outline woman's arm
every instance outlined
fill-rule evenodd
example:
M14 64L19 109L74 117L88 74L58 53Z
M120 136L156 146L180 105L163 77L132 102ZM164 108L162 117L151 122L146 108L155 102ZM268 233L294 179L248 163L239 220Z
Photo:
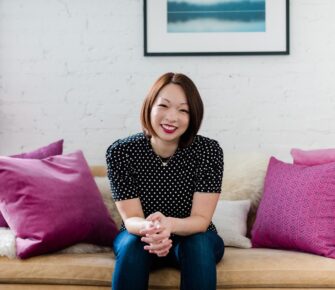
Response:
M115 202L117 208L128 232L137 235L141 235L140 231L146 228L149 228L151 224L150 221L149 221L144 218L144 214L142 208L139 198L132 198L134 199L129 199Z
M157 220L171 232L177 235L184 236L206 231L210 223L218 201L219 197L219 193L204 193L196 192L193 197L193 201L191 213L190 217L184 218L180 218L166 217L159 212L153 214L147 217L147 220L152 221Z
M124 222L126 228L128 232L136 235L143 236L142 241L149 243L144 248L144 249L161 257L166 256L168 253L172 245L172 240L168 238L170 237L170 234L163 226L151 221L144 219L144 215L141 204L139 198L134 198L115 202L118 210ZM154 238L147 241L145 239L146 235L150 236L154 235Z

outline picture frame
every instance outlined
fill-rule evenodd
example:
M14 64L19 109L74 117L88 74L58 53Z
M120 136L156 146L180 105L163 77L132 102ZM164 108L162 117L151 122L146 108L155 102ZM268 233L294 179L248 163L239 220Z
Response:
M192 56L215 55L289 55L289 0L144 0L144 56Z

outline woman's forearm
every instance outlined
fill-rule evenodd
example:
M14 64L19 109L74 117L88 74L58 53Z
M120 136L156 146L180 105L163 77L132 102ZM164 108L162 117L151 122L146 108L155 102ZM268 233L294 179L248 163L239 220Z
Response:
M200 216L189 216L191 217L183 218L178 218L168 217L168 219L171 229L171 233L182 236L185 236L201 232L205 232L208 228L209 224L208 220L204 217Z
M204 217L200 216L191 216L186 218L177 218L169 217L167 218L169 226L171 233L182 236L185 236L201 232L205 232L208 228L209 224L208 220ZM141 217L129 217L124 223L127 230L130 233L141 236L140 230L142 230L150 226L151 222Z
M128 232L133 234L141 236L140 231L141 230L147 227L150 223L150 222L141 217L129 217L131 218L127 218L124 222L126 228Z

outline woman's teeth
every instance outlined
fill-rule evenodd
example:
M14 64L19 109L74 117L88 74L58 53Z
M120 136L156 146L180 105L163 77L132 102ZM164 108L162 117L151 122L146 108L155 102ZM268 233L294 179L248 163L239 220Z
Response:
M164 124L162 125L161 126L165 133L170 134L174 133L177 129L177 127Z
M163 124L162 126L164 129L171 130L175 130L176 128L177 127Z

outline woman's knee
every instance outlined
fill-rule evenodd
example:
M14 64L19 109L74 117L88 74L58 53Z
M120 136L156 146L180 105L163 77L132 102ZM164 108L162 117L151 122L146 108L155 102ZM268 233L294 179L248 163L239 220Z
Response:
M147 289L148 280L151 261L148 251L144 250L144 246L145 244L141 241L141 237L134 235L124 231L119 234L115 239L114 244L114 250L116 257L116 261L114 269L113 278L113 289Z
M186 237L183 241L181 245L181 255L187 256L192 259L199 259L200 261L217 262L222 258L224 250L224 244L221 238L215 233L207 232L203 233L199 233Z
M116 238L114 242L114 251L117 258L123 255L136 257L137 256L146 256L148 252L144 250L144 246L145 244L141 241L141 237L124 231L119 234Z

